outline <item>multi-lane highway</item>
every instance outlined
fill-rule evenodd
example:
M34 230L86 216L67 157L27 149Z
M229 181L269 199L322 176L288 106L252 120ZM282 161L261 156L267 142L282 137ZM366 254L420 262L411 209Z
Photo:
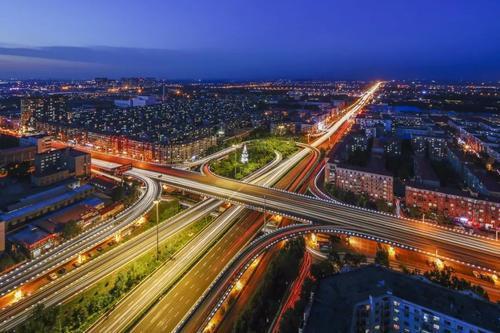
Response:
M85 264L53 281L32 295L15 303L0 313L0 330L3 331L12 328L21 323L31 314L26 310L40 302L47 306L57 304L70 298L98 281L143 253L152 249L156 246L156 231L154 227L138 236L89 261ZM160 243L165 240L193 222L205 216L219 206L219 201L212 199L208 199L177 215L160 225L159 236Z
M172 186L176 186L194 192L239 204L251 208L263 210L265 208L278 214L299 219L354 228L360 231L369 232L376 236L385 237L395 241L405 239L408 245L415 246L431 252L438 250L440 254L458 259L493 270L498 271L500 263L500 243L492 239L460 233L450 229L419 221L398 218L392 215L381 213L352 206L265 187L209 177L192 177L175 175L163 175L163 181ZM141 171L148 175L153 176L150 171Z
M176 329L193 305L200 299L207 289L232 258L253 239L263 224L263 214L246 209L240 214L239 219L199 261L194 267L187 272L183 279L176 284L133 328L132 332L163 331L168 332ZM276 187L294 188L299 187L301 182L296 180L306 180L310 163L318 161L319 156L316 152L308 158L299 162L295 167L276 183Z
M0 296L4 296L23 285L25 283L35 279L70 260L93 246L102 242L132 223L141 216L153 205L153 201L158 197L160 189L157 183L149 178L145 177L138 173L132 171L127 174L141 180L145 185L145 191L137 203L127 209L119 214L113 219L104 222L73 239L65 242L43 255L26 263L10 272L0 276Z
M210 289L193 309L189 317L175 329L176 331L195 332L201 331L209 322L224 300L229 294L231 290L244 272L261 253L283 240L305 235L308 233L325 233L342 234L383 241L379 239L375 239L371 236L364 234L353 232L348 229L329 226L305 225L292 225L262 236L254 241L235 256L231 262L226 266Z
M177 253L174 261L169 262L163 266L130 293L114 308L112 312L102 317L89 331L92 332L121 332L134 322L135 317L150 308L165 291L167 287L173 285L191 265L198 261L196 260L205 253L206 249L211 246L213 241L229 227L232 225L234 219L240 212L237 210L228 210L213 222L201 233L190 242ZM193 282L192 287L197 287Z
M155 170L136 170L145 176L152 177L163 177L162 181L172 186L177 187L251 208L262 210L266 209L274 211L279 214L299 219L343 226L394 240L404 239L408 245L414 246L430 252L438 251L440 255L461 260L465 262L495 271L499 269L500 249L499 243L493 240L459 233L450 229L418 221L398 218L394 216L339 203L277 190L264 186L218 178L211 175L200 175L164 168L159 168ZM326 134L314 142L311 146L317 147L326 141L348 119L363 107L371 98L379 84L372 86L354 105L350 107L341 119L328 130ZM292 156L300 160L309 152L305 149Z
M261 224L256 227L255 221L249 221L245 218L248 214L242 206L236 206L230 208L225 214L211 224L209 228L189 244L177 255L175 264L166 266L157 272L146 281L133 291L108 314L100 319L93 327L92 331L120 332L131 326L138 317L155 302L165 289L174 284L177 280L217 239L221 238L216 247L205 255L213 257L214 253L219 253L221 262L228 262L231 258L228 253L235 253L245 245L258 230ZM299 161L295 156L283 161L280 153L276 152L276 158L270 163L247 177L244 181L269 186L285 175L291 167ZM180 298L178 306L182 304L186 307L185 311L178 310L171 314L170 323L163 321L162 325L174 327L184 317L185 313L195 303L191 296L179 295L175 290L182 290L183 286L194 278L191 270L188 277L184 277L160 302L154 309L164 309L175 298ZM139 322L139 327L153 327L159 323L155 310L147 315L145 319ZM235 246L235 251L224 252L228 244ZM194 282L190 288L192 293L203 292L206 288L193 290ZM212 280L208 279L218 272L214 271L212 275L207 275L205 281L208 285ZM204 173L211 174L207 164L203 169ZM224 235L225 229L230 228ZM241 237L246 233L248 237ZM201 267L202 263L195 264ZM199 276L201 272L193 275Z

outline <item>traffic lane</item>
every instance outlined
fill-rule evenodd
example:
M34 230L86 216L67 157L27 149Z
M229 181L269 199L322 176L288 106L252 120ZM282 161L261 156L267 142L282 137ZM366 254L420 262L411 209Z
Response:
M217 328L217 332L232 332L237 319L248 304L255 292L262 282L270 262L280 249L278 247L274 247L262 256L257 267L250 277L235 301L232 305L228 307L228 311L224 316L222 321ZM192 322L201 322L194 317Z
M150 281L154 281L154 283L142 283L137 287L115 306L112 312L102 317L95 323L90 331L96 331L119 332L125 329L136 317L142 310L149 307L156 297L160 296L167 286L174 283L179 274L183 273L183 268L188 266L192 260L199 253L208 245L212 237L214 237L227 227L227 223L231 221L233 212L228 211L208 225L204 231L191 240L179 252L175 254L175 260L167 261L147 279ZM205 210L202 214L196 217L197 220L206 215L211 211Z
M253 238L254 233L259 229L263 222L258 213L249 210L245 210L244 215L231 228L186 274L181 281L172 288L158 303L139 323L132 331L135 332L161 332L173 331L176 326L208 287L223 268L240 249Z

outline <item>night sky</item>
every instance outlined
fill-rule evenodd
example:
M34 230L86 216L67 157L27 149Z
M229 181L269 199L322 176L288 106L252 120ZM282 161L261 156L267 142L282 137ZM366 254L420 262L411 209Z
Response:
M422 0L418 1L392 0L198 0L163 1L159 0L100 0L70 1L49 0L39 1L18 0L0 2L0 78L91 78L95 76L115 77L137 75L171 79L377 79L500 80L500 0Z

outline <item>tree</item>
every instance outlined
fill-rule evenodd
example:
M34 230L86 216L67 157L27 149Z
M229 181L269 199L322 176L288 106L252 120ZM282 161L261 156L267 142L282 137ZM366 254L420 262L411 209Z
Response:
M366 256L362 254L350 253L346 253L344 257L344 261L347 265L354 266L358 266L362 263L366 262Z
M113 190L111 194L113 201L120 201L124 199L125 197L125 189L123 185L122 184L113 189Z
M318 263L313 263L315 264L311 265L310 271L312 276L316 279L324 278L325 277L334 274L335 272L333 265L328 261L325 260Z
M379 246L376 253L375 259L375 263L387 267L389 267L389 256L387 251L379 245Z
M64 239L70 239L76 236L81 232L81 228L77 221L73 220L70 221L64 225L62 233Z

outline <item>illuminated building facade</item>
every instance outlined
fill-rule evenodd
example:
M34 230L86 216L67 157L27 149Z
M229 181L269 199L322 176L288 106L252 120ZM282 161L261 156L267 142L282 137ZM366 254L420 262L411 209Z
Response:
M468 197L457 193L445 192L445 189L439 190L428 189L423 186L407 186L405 190L405 198L407 207L417 207L425 213L438 212L442 213L451 218L461 219L463 223L469 224L486 229L494 229L498 227L498 223L500 216L500 202L491 201Z

